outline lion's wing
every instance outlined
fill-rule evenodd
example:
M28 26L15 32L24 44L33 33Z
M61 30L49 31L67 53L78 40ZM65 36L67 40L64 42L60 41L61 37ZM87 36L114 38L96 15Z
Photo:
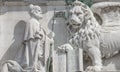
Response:
M117 52L120 50L120 39L119 41L120 37L120 33L119 35L120 31L112 31L110 32L103 33L101 34L100 43L100 49L102 53L103 56L106 57L112 56Z
M103 27L110 26L120 26L120 10L119 12L120 8L120 2L99 2L101 3L96 3L91 6L91 9L95 15L96 18L100 25L105 26Z

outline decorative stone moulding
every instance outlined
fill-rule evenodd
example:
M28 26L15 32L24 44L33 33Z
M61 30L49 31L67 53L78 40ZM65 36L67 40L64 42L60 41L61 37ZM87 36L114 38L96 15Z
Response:
M7 0L9 1L0 1L0 5L11 6L26 6L30 4L34 4L42 6L46 6L47 4L47 2L46 1L40 2L42 1L29 1L25 0L17 1L11 1Z
M23 6L28 5L28 3L23 1L10 1L12 2L6 1L6 3L5 1L3 5L10 6Z
M64 0L57 1L53 0L34 0L36 1L32 0L15 0L17 1L13 0L6 0L8 1L5 0L4 1L0 1L0 5L13 6L22 6L32 4L43 6L64 6L65 4Z

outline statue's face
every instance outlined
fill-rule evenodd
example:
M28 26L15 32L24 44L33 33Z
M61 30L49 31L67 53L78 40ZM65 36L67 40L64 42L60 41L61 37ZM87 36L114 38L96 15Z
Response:
M83 22L84 18L84 14L82 10L80 11L79 9L79 12L74 12L76 11L71 12L71 15L69 21L70 25L74 26L73 27L73 28L77 28L81 26Z
M40 11L39 9L34 12L34 16L39 19L43 18L42 17L41 9Z
M38 19L41 19L42 17L42 12L40 7L38 6L33 6L33 7L30 11L31 16L33 16Z

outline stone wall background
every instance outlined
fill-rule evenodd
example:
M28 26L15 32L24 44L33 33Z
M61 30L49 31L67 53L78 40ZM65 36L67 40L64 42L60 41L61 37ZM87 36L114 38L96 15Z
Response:
M28 9L23 6L24 7L19 7L15 6L17 7L11 7L3 6L1 7L0 8L1 13L0 18L0 24L1 28L0 39L0 64L4 62L6 60L10 59L14 59L15 56L17 52L21 45L22 40L24 32L24 30L26 22L29 18L29 16L26 11Z
M0 0L0 5L7 5L5 4L12 5L27 5L31 3L33 4L44 5L58 5L56 6L60 5L61 6L65 4L65 1L64 3L65 0ZM119 2L120 0L93 0L93 3L99 2L103 2L107 1L108 3L108 1ZM3 4L3 2L4 2L4 3ZM14 3L13 4L13 2L14 2Z

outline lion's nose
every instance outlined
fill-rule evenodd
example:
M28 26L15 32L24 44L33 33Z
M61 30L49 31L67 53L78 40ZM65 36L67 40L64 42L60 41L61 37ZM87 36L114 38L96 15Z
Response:
M81 23L80 19L75 15L72 15L70 19L70 22L73 23L77 24Z
M72 19L69 21L73 24L76 24L76 21Z
M79 26L82 24L80 23L78 24L76 25Z
M71 17L70 20L71 23L76 23L76 19L75 21L76 18L75 17Z
M74 23L76 21L73 19L71 19L71 22Z

